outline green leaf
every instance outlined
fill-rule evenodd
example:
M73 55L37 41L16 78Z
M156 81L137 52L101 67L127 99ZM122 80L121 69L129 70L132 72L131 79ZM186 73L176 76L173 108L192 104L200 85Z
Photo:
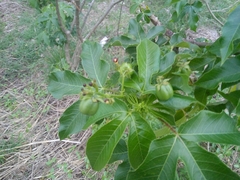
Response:
M164 73L170 70L175 61L175 57L176 55L174 51L171 51L167 53L164 57L160 58L160 70L159 68L160 73Z
M128 139L128 149L129 159L131 166L135 169L142 163L146 156L149 148L149 146L152 140L155 139L155 135L152 129L148 123L139 115L136 113L134 113L131 117L130 129Z
M161 34L164 34L165 30L163 26L155 26L149 30L146 36L147 39L152 39Z
M137 73L134 72L132 76L130 78L126 78L124 84L125 87L128 87L134 89L138 91L141 91L141 88L143 83L141 82L140 81L138 76Z
M227 60L222 66L219 66L214 68L208 72L202 75L196 83L196 85L202 87L206 89L215 89L218 85L220 82L227 83L235 82L239 80L240 80L240 70L239 72L240 66L240 56L236 56Z
M163 138L155 140L151 143L148 154L145 160L137 170L129 172L127 180L136 180L134 179L143 180L147 179L150 180L170 180L177 179L176 174L176 169L178 160L181 159L184 163L188 172L189 178L190 179L198 180L203 179L213 179L224 180L229 179L234 180L238 180L239 176L233 172L220 161L216 155L210 153L203 149L197 144L193 142L189 142L182 139L177 136L169 135Z
M208 90L200 87L196 87L194 91L194 95L196 99L197 100L203 104L206 104L207 102L207 97L211 95L214 95L216 93L217 89L212 90Z
M240 90L236 90L238 91L229 92L231 93L226 94L220 91L219 92L220 95L232 103L234 107L235 105L235 108L238 104L238 102L240 98Z
M115 115L117 117L125 117L127 113L128 109L126 104L122 101L118 99L115 99L115 102L113 104L109 104L101 103L99 104L99 108L96 114L90 117L84 126L84 129L86 129L91 125L96 122L106 117L108 117L112 115Z
M129 121L126 119L121 121L119 120L113 120L105 125L101 128L94 134L90 137L87 143L86 153L91 165L94 170L99 171L108 163L117 144L121 138L127 126Z
M189 5L185 7L185 11L188 13L189 17L189 21L190 29L194 31L196 31L197 25L198 20L199 20L198 16L195 11L195 8L191 5Z
M76 73L73 73L69 71L58 71L50 74L49 78L48 91L52 94L54 98L61 98L65 95L79 94L83 85L90 82L90 80Z
M202 142L204 141L217 143L230 144L240 145L240 131L239 133L236 127L236 122L230 117L223 112L219 114L207 111L201 111L198 115L189 120L184 124L180 126L179 131L180 136L185 139L189 141Z
M229 16L226 23L225 24L222 29L222 34L219 41L221 42L213 45L214 46L218 46L219 50L220 48L220 53L222 65L226 60L230 55L231 55L234 50L234 41L240 38L240 6L238 6Z
M148 108L150 113L151 114L155 117L162 120L171 125L174 126L175 124L174 116L173 116L175 113L176 112L171 109L170 109L163 105L158 103L153 104L149 105L148 104Z
M136 47L139 42L140 41L134 40L128 37L123 35L124 36L115 37L110 40L109 44L112 46L121 46L125 48L131 47L132 46Z
M109 64L105 61L100 59L103 53L103 50L100 44L93 42L89 41L85 41L83 44L81 56L82 64L84 69L90 78L96 80L97 84L101 87L103 87L107 79L108 71L109 73L110 68Z
M160 51L159 47L154 43L147 39L144 39L137 47L137 56L138 70L140 78L144 81L144 85L142 89L148 89L150 85L152 76L155 73L159 70Z
M200 58L195 58L190 61L189 65L191 68L191 70L196 71L201 70L199 71L203 71L205 66L210 63L216 60L216 57L204 57Z
M187 96L180 95L178 94L174 94L174 96L167 101L161 101L160 103L165 106L170 108L174 108L176 110L183 109L189 106L193 103L196 103L196 100L194 98Z
M85 124L88 117L89 116L83 115L85 114L80 113L79 109L79 105L80 101L77 101L65 110L59 121L60 123L59 132L59 136L61 140L67 138L69 135L74 134L80 132Z
M109 162L108 162L109 164L119 160L128 160L128 155L127 146L125 140L121 139L118 143L114 150L114 151L111 158Z
M123 161L118 167L116 171L114 176L114 180L126 180L127 178L128 173L131 167L129 162L127 161Z
M186 74L177 73L173 73L174 75L170 80L170 82L173 87L181 89L182 91L188 94L192 92L193 90L191 86L189 86L189 76Z
M129 26L128 33L134 37L136 41L137 40L140 40L146 38L145 32L144 31L142 27L135 19L131 19L129 22Z

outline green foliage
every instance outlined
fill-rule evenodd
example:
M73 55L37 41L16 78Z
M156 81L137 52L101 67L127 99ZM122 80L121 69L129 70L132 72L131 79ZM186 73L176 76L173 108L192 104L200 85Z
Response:
M37 37L39 42L43 42L47 45L56 45L63 46L66 40L63 33L60 28L59 25L57 16L56 11L56 7L52 4L48 4L48 5L41 8L41 13L38 17L36 23L37 26L41 31ZM59 2L59 9L61 18L64 25L68 28L70 27L74 16L74 10L73 6L65 2Z
M129 64L125 62L121 63L114 59L117 81L112 83L109 65L103 58L103 49L97 42L85 41L82 47L81 61L86 78L79 74L68 71L61 71L53 72L49 77L49 90L54 97L60 98L66 95L79 94L79 99L65 111L60 119L59 135L61 140L90 127L94 124L98 124L100 128L88 139L86 153L93 169L99 171L109 164L117 161L121 162L116 170L115 179L126 179L130 180L139 179L178 179L177 167L180 162L184 164L184 168L189 179L239 179L238 175L232 171L215 155L200 146L201 142L209 142L214 143L240 145L240 133L237 128L237 120L239 116L240 98L238 86L240 81L239 70L240 56L234 55L236 49L233 48L219 57L215 50L220 48L224 49L229 47L221 47L222 39L228 37L226 33L229 29L238 32L239 22L235 20L235 15L239 13L239 6L230 15L223 29L223 33L217 42L207 47L201 47L186 41L178 33L167 39L163 36L166 30L160 26L148 29L143 27L140 21L134 19L130 20L127 34L114 38L109 42L108 46L121 46L125 48ZM199 0L189 4L185 1L171 1L175 6L177 18L181 18L188 13L189 24L192 29L196 28L197 18L196 14L202 6ZM90 98L99 103L99 110L94 114L89 116L81 113L78 109L79 103L86 98ZM168 99L158 100L156 88L162 82L171 83L174 92L172 96L172 88ZM239 37L234 35L225 44L234 44L234 47L239 47ZM214 95L222 96L223 100L213 103ZM135 11L140 2L134 1L131 11ZM145 11L142 17L147 16Z

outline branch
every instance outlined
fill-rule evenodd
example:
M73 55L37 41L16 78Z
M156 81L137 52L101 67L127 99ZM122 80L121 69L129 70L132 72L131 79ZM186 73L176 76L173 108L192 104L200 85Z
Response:
M70 56L70 49L69 45L70 39L70 31L67 30L62 21L59 8L58 0L56 0L56 9L58 20L58 22L62 32L63 32L66 39L65 48L65 52L66 60L69 64L70 65L71 65Z
M215 16L210 8L210 7L207 1L205 0L202 1L206 4L208 10L214 19L222 26L224 25L219 19L218 20L216 16Z
M84 28L87 20L89 16L89 14L91 10L95 0L91 0L93 1L90 3L90 6L86 15L85 16L83 23L81 27L82 31L83 31Z
M76 20L76 32L77 30L78 39L82 42L83 42L82 35L80 28L79 22L80 20L79 21L80 9L80 0L75 0L76 8L75 14Z
M106 17L114 6L124 0L119 0L119 1L112 3L109 7L105 13L96 24L93 28L87 35L84 39L84 40L88 39L97 28L100 24Z
M117 29L117 36L119 36L119 31L121 19L122 13L122 11L124 0L123 0L121 5L120 10L119 19Z

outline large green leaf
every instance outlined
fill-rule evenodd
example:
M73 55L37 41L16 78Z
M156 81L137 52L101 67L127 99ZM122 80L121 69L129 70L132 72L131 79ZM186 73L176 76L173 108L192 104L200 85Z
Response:
M219 50L220 48L220 53L222 64L226 61L227 58L231 55L234 50L234 41L238 39L240 39L240 6L238 6L229 16L226 23L225 24L222 29L222 34L220 38L217 42L213 44L213 48L215 45Z
M123 161L118 167L116 171L114 176L114 180L126 180L127 178L128 173L131 167L129 162L127 161Z
M100 44L93 42L89 41L85 41L83 44L82 51L81 55L82 65L87 74L88 74L89 78L96 80L97 84L101 87L103 87L107 79L108 71L109 73L110 68L109 64L105 61L100 59L103 53L103 50Z
M115 46L121 46L125 48L132 47L130 46L134 46L136 47L139 42L138 40L134 40L124 35L121 36L112 38L109 43L110 45Z
M134 179L143 180L147 179L150 180L171 180L176 179L176 173L177 163L180 158L184 163L188 172L189 179L200 180L204 179L205 180L213 179L224 180L229 179L234 180L238 180L239 176L233 172L220 161L216 155L210 153L203 149L197 144L193 142L186 141L177 136L169 135L163 138L155 140L151 143L148 154L145 160L137 170L129 172L127 180L136 180Z
M151 85L150 86L152 75L155 73L159 70L160 60L160 50L158 46L154 43L147 39L144 39L137 47L137 56L138 70L140 78L144 81L144 84L143 89L148 89Z
M196 85L202 87L206 89L215 89L218 85L220 82L227 83L236 82L240 80L240 70L239 72L240 66L240 56L237 56L229 59L221 66L216 67L211 70L203 75L199 79L196 83Z
M224 92L219 91L219 94L232 103L234 107L235 105L235 108L238 104L240 97L240 90L236 90L236 91L231 92L227 94L223 93Z
M230 144L240 145L240 132L237 130L235 121L223 112L219 114L207 111L202 111L196 116L191 119L181 126L180 125L179 132L180 136L185 139L190 141L201 142L205 141L217 143Z
M148 107L150 114L157 118L158 119L165 121L166 123L171 125L174 126L175 124L174 113L175 115L175 110L174 110L163 105L158 103L154 103L156 104L149 104Z
M168 52L165 56L160 59L160 70L159 68L160 73L163 73L167 71L168 72L171 68L175 61L175 55L176 55L174 51L169 51L171 52Z
M113 104L109 104L101 103L99 104L99 108L96 114L90 117L84 126L84 129L86 129L91 125L96 122L106 117L113 115L124 117L126 116L128 109L126 104L122 101L118 99L115 99L115 102Z
M140 40L146 38L145 32L144 31L140 24L135 20L137 19L131 19L129 22L129 26L128 33L134 37L136 41L137 40Z
M111 158L109 162L108 162L109 164L119 160L128 160L128 155L127 146L125 140L121 139L120 140L116 146L114 150Z
M92 168L98 171L105 167L105 166L109 161L115 148L117 144L121 138L129 122L126 117L126 119L121 121L119 120L113 120L105 125L101 128L94 134L90 137L87 143L86 153L89 160Z
M79 109L79 105L80 101L77 101L68 108L67 108L63 114L60 119L59 136L61 140L68 137L69 135L80 132L85 124L88 117L89 116L83 115L85 114L80 113Z
M147 34L147 39L152 39L159 35L164 33L165 31L164 27L162 26L155 26L149 30Z
M76 73L73 73L69 71L56 71L58 72L53 72L49 77L48 91L52 94L54 98L61 98L65 95L79 94L83 85L90 82L90 80L85 78L82 76Z
M174 96L168 100L166 101L161 101L160 103L165 106L170 108L174 108L176 110L183 109L191 105L191 104L196 102L197 101L193 98L189 96L185 96L177 94L174 94Z
M130 129L128 139L128 149L129 159L131 166L135 169L142 163L146 156L149 148L149 146L152 140L156 138L154 133L151 127L150 126L139 114L135 113L131 116L131 118Z

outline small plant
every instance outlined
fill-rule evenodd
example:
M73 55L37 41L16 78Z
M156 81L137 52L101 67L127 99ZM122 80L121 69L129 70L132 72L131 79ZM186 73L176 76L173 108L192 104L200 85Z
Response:
M238 87L240 80L240 58L238 54L239 48L239 25L240 5L232 12L223 28L221 37L212 44L203 45L196 42L188 42L178 34L174 34L162 26L158 26L158 20L153 17L149 9L141 5L141 21L152 22L156 25L150 29L144 29L142 23L135 19L130 20L127 34L114 38L109 42L109 46L123 46L126 51L126 62L121 63L114 57L112 62L115 66L115 72L110 72L110 66L108 62L102 59L103 49L100 44L89 41L83 42L81 57L81 63L85 76L65 70L51 73L48 89L55 98L61 98L66 95L79 94L79 100L72 104L63 114L60 119L59 135L61 139L67 138L72 134L76 133L98 124L99 128L87 141L86 153L91 166L94 170L99 171L109 164L120 162L115 173L115 179L126 179L130 180L141 179L175 179L179 178L200 179L239 179L238 175L232 171L215 155L203 148L200 143L205 142L240 145L240 133L237 128L240 115L240 91ZM176 9L177 17L181 18L188 14L189 26L195 30L197 10L200 6L199 1L193 3L183 3L183 15ZM216 94L223 97L223 100L212 103L212 100Z

